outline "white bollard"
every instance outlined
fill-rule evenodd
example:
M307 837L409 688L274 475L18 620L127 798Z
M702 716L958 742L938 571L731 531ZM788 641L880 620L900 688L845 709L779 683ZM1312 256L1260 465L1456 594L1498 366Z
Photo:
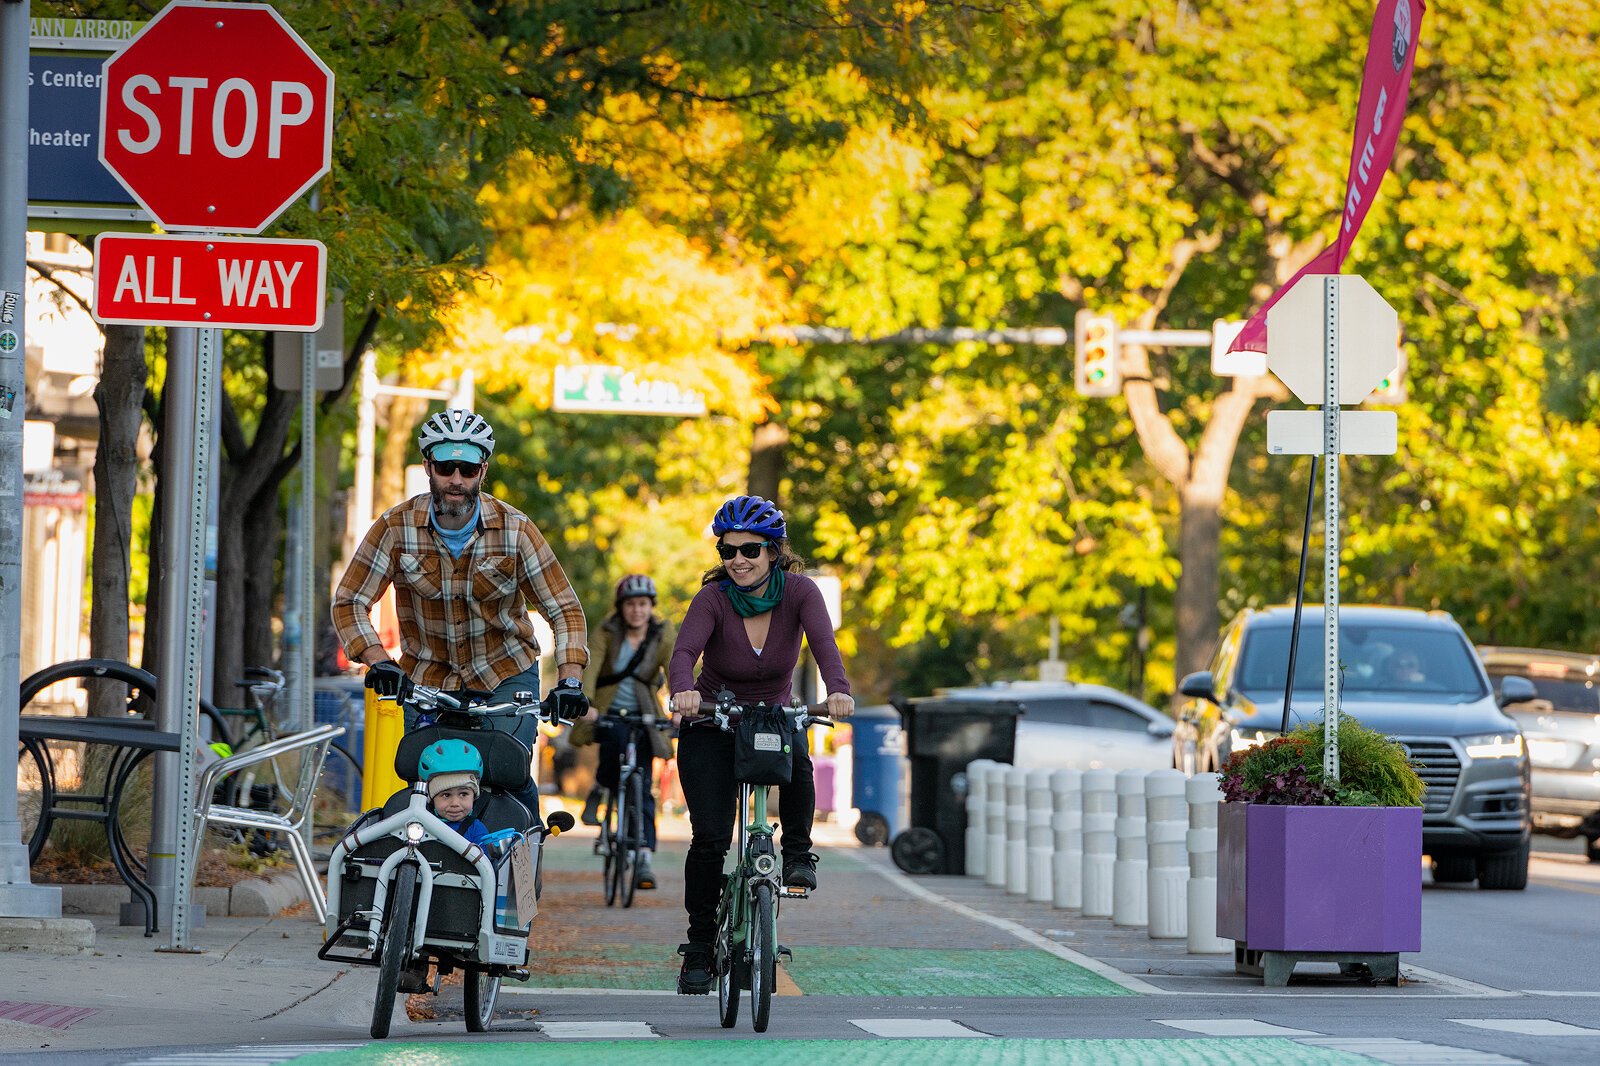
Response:
M1147 771L1128 769L1117 773L1115 783L1117 810L1115 825L1116 854L1113 872L1113 921L1115 925L1135 927L1147 925L1148 920L1144 782Z
M1006 764L996 764L987 774L986 798L985 883L992 886L1004 888L1006 879L1006 846L1005 825L1006 813L1005 776L1011 768Z
M1234 941L1216 936L1218 852L1218 810L1221 799L1218 774L1198 774L1186 782L1189 828L1186 835L1189 869L1187 893L1187 952L1197 954L1224 954L1233 951Z
M1186 937L1188 908L1186 883L1189 875L1186 839L1188 812L1185 796L1187 779L1181 771L1169 769L1151 772L1145 779L1146 829L1148 868L1148 934L1151 938L1180 939Z
M1114 772L1107 769L1096 769L1082 773L1082 835L1083 841L1082 912L1085 917L1111 917L1113 912L1113 869L1116 851L1115 825L1116 821L1116 780Z
M1029 773L1027 779L1026 826L1027 854L1027 897L1029 901L1048 902L1052 901L1052 868L1053 846L1050 771L1036 770Z
M1012 766L1006 774L1006 869L1005 887L1008 893L1025 896L1027 890L1027 813L1026 809L1028 778L1027 771Z
M979 759L969 763L965 773L968 786L966 801L965 857L964 869L967 876L983 877L985 873L985 848L987 832L986 820L987 816L986 807L987 786L991 776L990 769L997 765L993 760Z
M1053 816L1054 850L1052 858L1053 890L1052 904L1058 908L1082 908L1083 898L1082 772L1074 769L1055 771L1051 776L1051 789L1054 812Z

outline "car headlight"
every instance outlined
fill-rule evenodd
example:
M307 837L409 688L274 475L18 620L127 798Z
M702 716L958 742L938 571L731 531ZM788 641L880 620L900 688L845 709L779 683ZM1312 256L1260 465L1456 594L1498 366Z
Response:
M1247 750L1261 745L1278 737L1278 732L1255 729L1245 730L1234 728L1231 732L1231 751L1236 752Z
M1468 757L1473 759L1518 758L1524 755L1524 742L1521 733L1501 733L1470 736L1461 739Z

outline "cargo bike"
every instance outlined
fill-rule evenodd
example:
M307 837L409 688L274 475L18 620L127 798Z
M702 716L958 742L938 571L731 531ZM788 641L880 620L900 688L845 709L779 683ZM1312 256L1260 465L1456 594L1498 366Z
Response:
M493 728L493 719L529 716L548 723L560 720L531 693L518 693L511 703L487 704L490 692L451 692L415 685L403 700L429 723L406 734L398 745L394 768L408 786L356 821L334 847L328 862L328 904L325 941L317 956L328 961L377 967L379 977L370 1030L373 1038L387 1037L397 994L435 990L441 977L461 970L467 1031L487 1031L503 978L527 978L529 925L537 913L541 851L547 840L572 828L575 820L566 812L553 812L546 821L512 795L529 786L530 751L516 736ZM461 739L476 747L484 764L474 816L491 832L481 845L471 843L428 809L426 785L417 780L420 755L430 745L445 739ZM429 965L436 969L432 985L428 982Z

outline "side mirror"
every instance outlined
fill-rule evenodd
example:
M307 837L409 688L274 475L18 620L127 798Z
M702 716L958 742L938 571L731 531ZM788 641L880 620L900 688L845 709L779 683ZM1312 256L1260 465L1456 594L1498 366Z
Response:
M1147 732L1153 737L1160 738L1171 738L1174 733L1174 724L1156 721L1149 724Z
M1208 671L1200 671L1188 675L1183 678L1179 690L1181 694L1193 698L1205 700L1214 704L1220 703L1215 692L1213 674Z
M552 836L571 831L575 825L575 817L567 811L557 811L551 813L545 820L548 834Z
M1537 689L1529 679L1521 676L1512 675L1502 678L1497 704L1502 708L1516 704L1528 702L1538 698Z

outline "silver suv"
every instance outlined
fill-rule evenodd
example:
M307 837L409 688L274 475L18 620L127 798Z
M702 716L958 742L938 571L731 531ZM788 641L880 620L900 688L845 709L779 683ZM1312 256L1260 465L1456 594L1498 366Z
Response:
M1388 607L1347 607L1340 610L1341 705L1347 713L1406 745L1425 784L1423 848L1432 858L1435 882L1478 882L1482 889L1522 889L1526 885L1530 843L1530 770L1519 725L1502 711L1470 641L1449 614ZM1233 751L1259 744L1280 734L1293 607L1242 611L1225 629L1210 671L1188 675L1179 686L1185 698L1174 740L1174 766L1204 770L1219 768ZM1303 610L1291 708L1290 728L1322 719L1322 607L1307 605Z

